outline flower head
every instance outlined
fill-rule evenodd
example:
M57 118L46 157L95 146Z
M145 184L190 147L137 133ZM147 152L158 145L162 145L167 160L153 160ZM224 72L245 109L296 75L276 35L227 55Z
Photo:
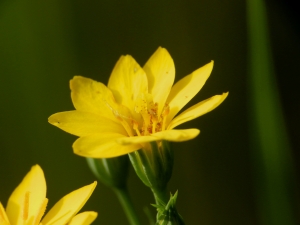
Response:
M205 83L213 68L213 61L193 72L179 81L173 86L175 75L175 69L173 61L167 50L159 47L142 68L130 55L122 56L114 67L107 86L88 78L76 76L70 81L71 95L75 110L53 114L49 118L49 122L63 130L80 137L73 143L73 149L76 154L87 157L106 158L120 156L141 149L144 143L163 140L176 142L185 141L195 138L199 133L199 129L173 129L179 125L196 118L214 109L227 97L228 93L216 95L193 106L178 115L179 111L195 96Z
M92 193L96 186L96 182L78 189L68 194L58 201L46 215L42 218L45 212L48 201L46 197L46 183L43 172L39 165L35 165L31 169L11 195L7 204L6 210L4 210L3 206L0 202L0 225L37 225L41 224L46 225L88 225L93 222L97 216L97 212L85 212L77 214L80 209L81 209Z

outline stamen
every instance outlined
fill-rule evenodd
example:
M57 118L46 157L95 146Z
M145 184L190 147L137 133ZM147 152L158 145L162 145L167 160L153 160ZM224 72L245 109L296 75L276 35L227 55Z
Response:
M156 131L156 129L157 123L158 121L156 116L152 116L152 133L153 135Z
M138 128L138 123L135 121L133 121L133 129L137 132L135 133L139 136L143 136L140 134L140 132Z
M119 113L118 110L114 109L104 98L103 100L107 106L112 112L114 115L121 123L128 134L130 136L134 136L134 135L131 128L126 120L127 120L131 121L132 119Z
M119 116L116 116L116 117L121 123L128 134L130 136L134 136L134 135L131 128L128 123Z
M148 133L147 128L149 124L150 120L150 118L147 109L147 100L145 95L144 94L140 94L137 99L136 102L135 108L135 112L138 113L142 116L143 120L142 133L142 135L147 135Z
M148 129L149 124L150 122L150 118L149 114L145 112L141 112L141 114L143 118L144 121L143 126L143 130L145 131L144 135L148 135L149 134Z
M162 131L165 130L166 120L167 116L170 112L170 108L168 104L166 104L163 110L162 115L163 120L162 123L162 130L161 128Z
M30 193L28 190L25 194L25 196L23 204L23 213L22 218L24 222L28 219L29 209L29 201Z
M33 225L39 225L42 217L44 215L48 201L48 200L49 199L45 198L39 209L38 214L37 214L35 219Z

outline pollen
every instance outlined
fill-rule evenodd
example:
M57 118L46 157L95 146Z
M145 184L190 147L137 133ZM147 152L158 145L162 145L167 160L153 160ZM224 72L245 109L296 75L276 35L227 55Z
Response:
M137 100L135 107L135 112L140 114L143 120L140 127L137 126L140 124L133 124L133 129L136 133L137 136L144 136L156 133L157 132L163 131L165 128L166 117L169 113L169 106L166 104L163 111L160 116L159 114L158 116L158 103L154 103L152 99L152 95L150 94L141 94Z

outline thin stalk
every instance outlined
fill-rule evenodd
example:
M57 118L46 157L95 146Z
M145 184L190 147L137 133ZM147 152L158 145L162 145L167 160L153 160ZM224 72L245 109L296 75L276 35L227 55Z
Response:
M151 189L152 191L157 205L167 205L167 204L169 200L169 195L168 197L166 189L161 190L157 189Z
M139 225L141 224L139 220L135 210L132 202L129 195L127 188L112 188L114 191L119 200L120 203L125 213L130 225Z

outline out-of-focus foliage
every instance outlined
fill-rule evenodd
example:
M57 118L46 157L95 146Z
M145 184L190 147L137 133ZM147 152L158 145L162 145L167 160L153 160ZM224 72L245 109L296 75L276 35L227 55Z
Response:
M254 184L256 196L256 204L257 210L261 224L279 225L284 224L296 224L295 217L296 212L293 210L295 203L295 195L294 164L291 155L291 151L284 118L278 91L278 87L275 75L272 52L270 42L265 3L263 0L248 0L247 4L248 52L249 68L248 75L249 107L248 107L250 135L249 136L253 162L254 178L255 176Z

